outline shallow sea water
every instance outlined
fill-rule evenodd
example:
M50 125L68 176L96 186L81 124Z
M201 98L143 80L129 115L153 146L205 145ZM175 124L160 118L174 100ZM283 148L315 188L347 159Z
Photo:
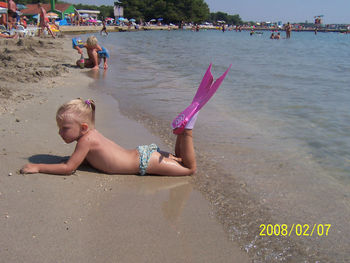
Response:
M241 245L256 262L302 261L311 262L317 261L342 262L349 261L350 228L348 222L350 215L350 56L350 36L336 33L323 33L293 32L291 39L269 40L270 32L251 36L248 32L192 31L142 31L138 32L111 33L108 37L99 36L100 43L110 51L109 71L96 74L96 86L119 101L122 111L129 117L140 121L169 145L175 143L170 128L171 120L190 103L204 73L211 62L213 77L217 78L232 64L230 72L213 98L201 111L194 132L194 137L200 172L193 179L195 184L211 202L217 218L223 223L229 238ZM299 236L295 233L290 236L260 236L261 224L286 224L290 229L293 224L310 225L331 224L328 235Z

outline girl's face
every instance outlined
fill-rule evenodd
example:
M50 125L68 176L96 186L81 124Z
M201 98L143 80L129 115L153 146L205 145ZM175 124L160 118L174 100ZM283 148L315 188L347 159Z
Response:
M57 123L59 128L59 134L66 143L70 143L77 140L83 135L81 125L76 121L72 119L68 118L63 118L63 120L59 120Z

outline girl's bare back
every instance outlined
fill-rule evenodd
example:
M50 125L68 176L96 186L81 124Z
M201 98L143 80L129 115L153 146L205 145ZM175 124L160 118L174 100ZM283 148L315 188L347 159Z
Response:
M95 129L88 132L85 136L78 141L78 143L85 143L89 144L89 150L86 159L90 165L97 169L106 173L113 174L134 174L138 173L139 167L139 158L138 153L136 149L128 150L118 145L114 142L110 140L105 137Z

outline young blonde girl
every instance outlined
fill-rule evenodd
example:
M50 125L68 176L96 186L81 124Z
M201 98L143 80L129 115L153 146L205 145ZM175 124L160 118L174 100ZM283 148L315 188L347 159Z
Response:
M142 175L149 174L171 176L181 176L192 175L196 170L196 162L191 129L186 129L180 134L177 137L175 148L175 156L164 152L160 152L158 147L154 144L140 146L135 149L125 149L105 137L95 129L95 104L93 100L74 99L62 105L57 111L56 118L60 136L67 143L77 142L74 152L66 163L52 164L26 164L21 170L22 173L43 173L68 175L73 173L85 159L92 167L109 174L138 174Z
M99 45L98 42L97 38L94 36L90 36L87 40L82 46L78 45L73 42L73 47L77 50L79 54L83 54L83 50L81 48L85 47L87 51L88 55L88 59L85 59L84 66L88 68L97 69L99 69L99 64L101 63L101 59L103 59L104 63L103 67L106 69L108 68L107 59L109 58L109 54L107 50L102 46ZM77 66L79 61L78 59L77 64Z
M62 105L58 110L56 115L56 119L59 129L59 134L66 143L77 141L76 147L72 155L66 163L56 164L27 164L21 170L22 173L35 173L70 174L74 172L85 159L90 165L99 170L111 174L134 174L138 173L141 175L149 174L173 176L181 176L192 175L196 170L196 162L192 136L192 131L200 109L207 103L217 90L226 76L232 65L214 82L211 72L212 63L210 64L190 105L173 120L172 125L174 134L177 134L175 149L175 156L165 152L161 152L155 144L139 146L135 149L128 150L123 148L112 141L106 138L95 129L95 104L93 100L88 100L76 99Z

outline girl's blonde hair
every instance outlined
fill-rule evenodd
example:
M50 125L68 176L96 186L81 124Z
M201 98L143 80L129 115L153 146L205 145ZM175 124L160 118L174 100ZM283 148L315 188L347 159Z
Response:
M92 36L88 37L88 38L86 42L88 46L93 47L97 45L98 43L98 41L96 37L95 36Z
M94 127L95 123L95 103L94 101L90 99L86 100L85 101L79 98L78 99L74 99L66 103L59 107L56 114L56 120L57 122L62 120L68 117L80 123L86 123L93 127Z

